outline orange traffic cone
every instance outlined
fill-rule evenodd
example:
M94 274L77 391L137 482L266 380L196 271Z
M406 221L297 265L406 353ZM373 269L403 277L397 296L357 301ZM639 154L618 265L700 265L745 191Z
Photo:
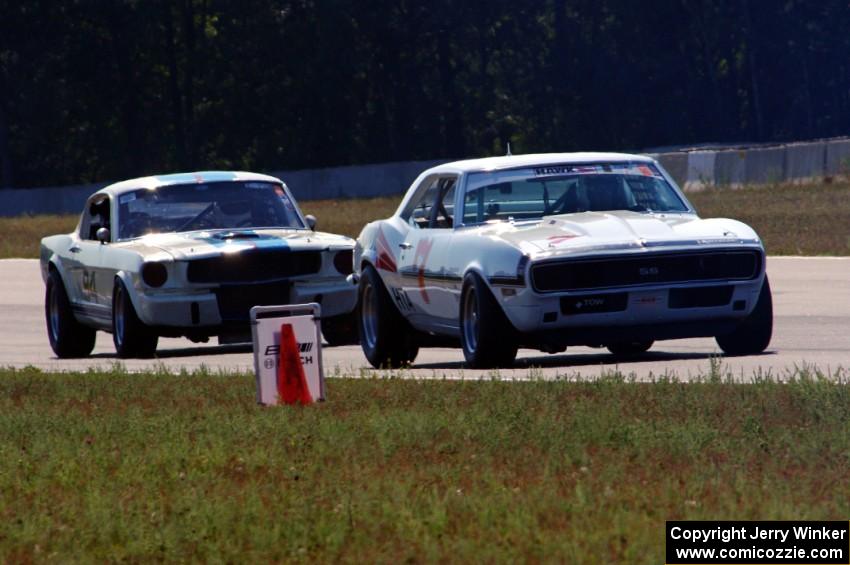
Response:
M279 360L277 376L277 382L279 401L286 404L300 403L304 405L311 404L313 399L310 393L301 359L300 352L291 324L283 324L280 331L279 354Z

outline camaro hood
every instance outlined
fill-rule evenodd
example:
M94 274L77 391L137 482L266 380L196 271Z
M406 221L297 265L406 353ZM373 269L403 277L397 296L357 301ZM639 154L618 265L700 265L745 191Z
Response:
M168 253L176 260L185 260L205 258L248 250L274 250L289 249L293 251L301 251L340 250L353 248L354 241L347 237L321 232L316 232L305 230L272 229L252 230L238 229L233 230L199 231L181 233L151 234L124 244L128 247L138 247L141 251L154 249Z
M726 219L702 219L690 214L658 214L623 211L587 212L546 217L534 222L498 223L481 228L484 235L501 239L532 255L557 255L590 251L653 247L678 247L750 243L759 244L758 237L752 229L738 221Z

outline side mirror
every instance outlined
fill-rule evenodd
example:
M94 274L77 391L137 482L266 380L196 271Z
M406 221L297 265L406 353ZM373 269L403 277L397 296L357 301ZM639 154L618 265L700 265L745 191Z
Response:
M305 217L308 226L311 230L315 231L317 223L317 220L315 216L311 214L307 214Z
M110 230L105 227L100 227L96 232L96 236L97 240L104 244L110 242L111 238Z

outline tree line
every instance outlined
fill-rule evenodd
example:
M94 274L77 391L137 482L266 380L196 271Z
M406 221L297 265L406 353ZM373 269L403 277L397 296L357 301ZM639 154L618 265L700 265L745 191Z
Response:
M452 158L503 154L509 141L514 151L628 150L711 141L782 141L850 134L850 7L845 0L652 0L485 0L467 2L398 0L26 0L0 0L0 187L23 187L84 183L173 171L216 168L266 171L417 159Z

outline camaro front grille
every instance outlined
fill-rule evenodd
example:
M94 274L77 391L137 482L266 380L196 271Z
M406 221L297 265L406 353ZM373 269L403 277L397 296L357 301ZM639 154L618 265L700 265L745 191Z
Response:
M317 251L259 250L249 250L241 252L203 259L190 260L187 272L188 281L194 283L224 283L259 282L277 280L290 277L317 273L321 266L321 252Z
M663 254L651 254L636 256L613 256L572 260L544 262L531 267L531 277L533 288L539 292L573 291L670 283L698 282L724 280L746 280L756 278L761 272L761 254L757 251L730 251Z

